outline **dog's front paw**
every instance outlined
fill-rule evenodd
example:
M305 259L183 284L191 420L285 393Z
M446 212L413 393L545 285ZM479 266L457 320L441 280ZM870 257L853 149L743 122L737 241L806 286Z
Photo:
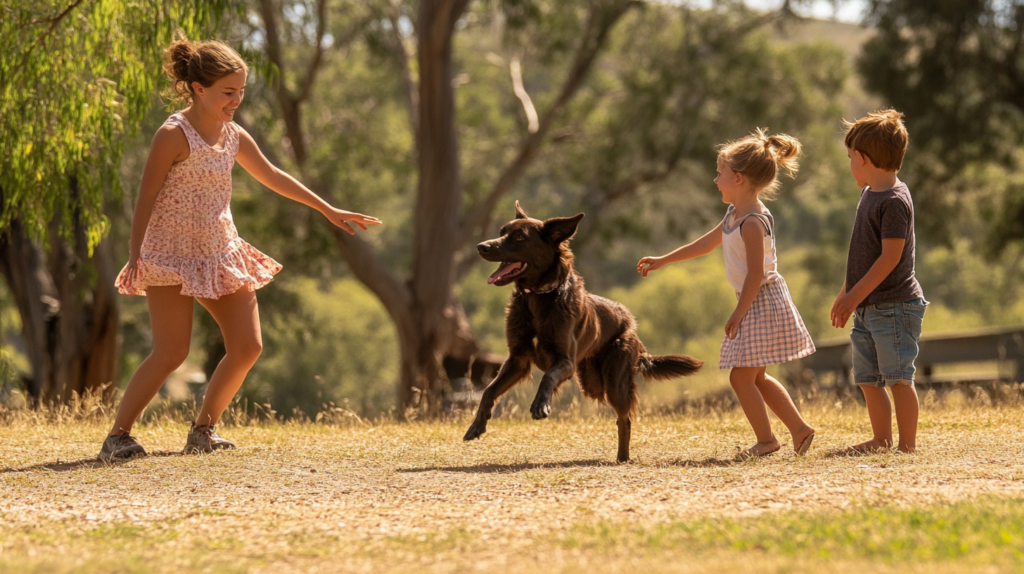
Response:
M546 419L550 415L551 409L550 401L541 397L537 397L531 407L532 418L536 420Z
M478 438L486 432L486 422L475 421L469 428L464 436L464 441L468 441L473 440Z

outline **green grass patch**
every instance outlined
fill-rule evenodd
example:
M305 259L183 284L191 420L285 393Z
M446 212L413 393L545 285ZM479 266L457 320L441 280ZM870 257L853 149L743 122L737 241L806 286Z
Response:
M645 553L669 551L756 551L797 558L824 560L866 560L890 563L929 561L961 561L1001 565L1024 565L1024 499L982 498L974 501L906 508L891 506L859 508L845 512L767 514L749 518L703 518L651 526L643 526L628 522L606 522L576 525L558 540L566 548L595 551L627 551Z

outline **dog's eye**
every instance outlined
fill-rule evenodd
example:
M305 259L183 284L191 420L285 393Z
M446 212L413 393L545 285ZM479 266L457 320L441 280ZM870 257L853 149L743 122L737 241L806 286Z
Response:
M515 240L518 241L523 241L526 239L525 235L521 233L517 233L515 236Z

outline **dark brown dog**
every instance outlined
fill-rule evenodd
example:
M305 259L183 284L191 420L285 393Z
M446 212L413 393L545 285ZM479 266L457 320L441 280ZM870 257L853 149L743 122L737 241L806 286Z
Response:
M474 440L484 433L497 399L518 383L530 377L533 364L545 371L531 408L533 419L543 419L549 415L551 400L563 383L575 374L584 394L592 399L610 404L618 415L618 462L628 462L631 424L638 400L634 376L638 373L649 379L669 379L695 373L704 363L687 355L651 356L636 334L635 319L623 305L588 293L581 278L573 268L574 257L567 244L584 215L540 221L529 217L516 202L516 218L501 228L501 237L477 244L478 252L484 260L501 263L487 283L502 286L515 281L516 286L506 310L506 333L509 355L496 377L484 390L474 422L464 436L464 440Z

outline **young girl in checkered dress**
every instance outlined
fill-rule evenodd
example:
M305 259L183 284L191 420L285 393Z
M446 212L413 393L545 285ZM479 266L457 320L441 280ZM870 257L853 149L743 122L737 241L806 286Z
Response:
M742 456L762 456L778 451L782 446L772 431L766 405L788 426L796 453L803 454L810 448L815 431L801 416L785 388L766 372L766 365L783 363L809 355L815 351L814 345L792 300L783 277L777 271L774 220L761 200L773 198L779 186L777 175L780 167L795 176L800 145L795 138L783 134L770 136L759 128L754 134L720 146L715 182L729 207L723 222L699 239L662 257L644 257L637 265L643 276L668 264L706 255L720 245L724 248L727 279L735 291L738 303L726 324L720 359L720 369L731 369L730 382L757 438L757 443L743 452Z

